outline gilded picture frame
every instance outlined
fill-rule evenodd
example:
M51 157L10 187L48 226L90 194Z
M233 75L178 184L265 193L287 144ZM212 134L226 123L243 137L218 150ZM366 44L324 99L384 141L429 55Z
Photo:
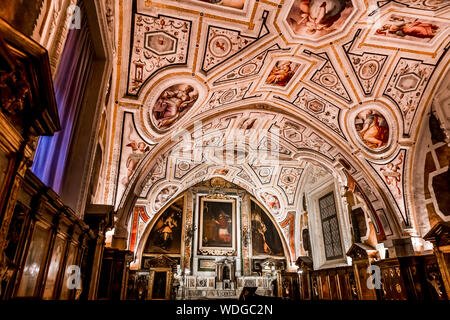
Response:
M200 197L200 213L198 247L201 254L208 255L233 255L236 251L236 200L231 198L222 198L218 199L205 197Z

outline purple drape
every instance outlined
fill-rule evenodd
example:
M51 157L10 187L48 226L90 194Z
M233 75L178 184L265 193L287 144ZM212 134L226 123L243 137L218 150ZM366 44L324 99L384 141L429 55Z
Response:
M52 188L55 192L60 193L66 164L69 155L71 143L75 128L82 130L82 125L77 126L77 118L83 103L83 99L91 69L94 55L94 51L89 32L85 16L81 10L82 14L81 29L73 29L69 31L65 46L62 54L60 64L57 71L54 82L55 93L62 130L49 137L41 137L35 156L32 171L47 185Z

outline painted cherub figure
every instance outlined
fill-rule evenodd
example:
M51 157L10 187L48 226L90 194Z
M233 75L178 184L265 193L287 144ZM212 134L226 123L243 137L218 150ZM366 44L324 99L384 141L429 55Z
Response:
M394 197L399 198L397 197L401 197L401 191L399 183L400 183L401 179L401 165L403 162L403 154L401 154L398 159L395 163L389 163L384 167L380 169L382 172L385 178L386 184L391 185L394 192Z
M265 192L262 195L263 199L264 199L266 204L275 212L278 212L280 209L280 204L277 198L273 195L269 193Z
M135 140L131 140L126 146L132 149L132 153L128 156L126 164L127 170L127 175L122 181L123 185L127 185L131 177L140 161L150 149L150 147L145 143L141 141L142 142L136 142Z
M172 197L178 189L177 187L173 186L168 186L161 190L161 191L156 197L154 206L156 210L158 210L168 201L170 197Z

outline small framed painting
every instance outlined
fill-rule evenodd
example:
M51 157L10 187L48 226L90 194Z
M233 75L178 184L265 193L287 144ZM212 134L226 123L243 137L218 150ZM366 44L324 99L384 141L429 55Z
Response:
M199 259L198 262L198 271L215 271L216 265L216 263L215 259Z

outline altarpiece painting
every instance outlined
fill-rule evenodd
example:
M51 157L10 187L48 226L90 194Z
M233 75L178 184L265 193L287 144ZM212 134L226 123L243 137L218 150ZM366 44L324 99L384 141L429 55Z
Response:
M205 250L235 250L236 226L236 205L234 199L210 199L202 196L200 203L200 251Z

